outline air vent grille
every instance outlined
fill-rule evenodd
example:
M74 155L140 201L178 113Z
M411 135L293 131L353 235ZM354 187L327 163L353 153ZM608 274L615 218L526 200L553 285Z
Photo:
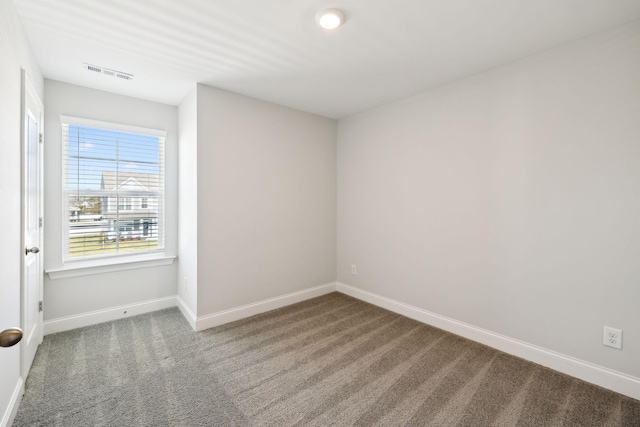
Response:
M108 76L115 77L125 80L133 80L134 76L131 74L118 71L110 69L89 64L85 63L84 68L90 71L100 73Z

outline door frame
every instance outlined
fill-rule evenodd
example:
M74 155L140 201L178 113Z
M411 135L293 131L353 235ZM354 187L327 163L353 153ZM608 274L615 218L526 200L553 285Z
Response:
M44 105L23 68L21 74L21 232L21 290L20 319L21 327L26 334L26 318L27 290L25 272L26 257L24 252L27 244L25 233L26 215L28 214L26 208L27 196L27 177L28 129L28 110L27 97L31 98L37 105L40 111L39 124L39 132L44 138ZM38 144L38 165L39 187L38 202L39 208L38 217L43 219L44 201L44 180L43 171L44 159L43 138ZM44 263L44 221L38 230L39 250L39 272L38 277L39 301L43 301ZM26 381L30 365L27 361L28 353L26 346L27 339L23 339L20 345L21 355L21 377ZM42 343L44 330L43 311L38 312L39 324L37 340L38 345Z

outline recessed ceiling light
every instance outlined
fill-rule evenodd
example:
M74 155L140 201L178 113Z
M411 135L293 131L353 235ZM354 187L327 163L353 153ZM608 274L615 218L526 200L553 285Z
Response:
M333 8L321 10L316 16L316 21L322 28L327 29L334 29L338 27L344 23L345 19L345 15L341 10Z

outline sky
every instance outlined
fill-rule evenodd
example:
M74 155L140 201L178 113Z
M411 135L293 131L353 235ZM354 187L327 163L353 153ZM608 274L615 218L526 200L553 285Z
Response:
M67 132L68 145L67 150L67 189L72 192L101 189L102 171L116 171L124 173L135 173L158 174L160 165L160 138L152 136L74 125L70 124L63 129Z

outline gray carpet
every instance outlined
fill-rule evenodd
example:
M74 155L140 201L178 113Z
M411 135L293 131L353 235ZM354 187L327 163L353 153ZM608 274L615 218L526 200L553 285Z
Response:
M176 308L47 336L38 352L14 426L345 426L349 425L418 426L640 426L640 401L631 399L337 293L335 293L195 334Z

